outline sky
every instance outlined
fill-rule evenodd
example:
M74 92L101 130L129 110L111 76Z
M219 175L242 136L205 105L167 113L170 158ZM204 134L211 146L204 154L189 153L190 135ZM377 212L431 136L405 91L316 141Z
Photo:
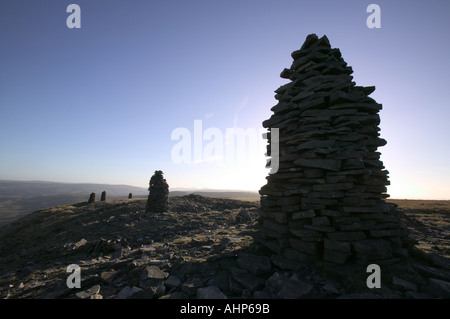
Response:
M450 47L450 2L437 0L393 1L334 0L330 1L272 0L135 0L131 1L117 0L1 0L0 6L0 179L21 180L41 180L61 182L123 184L145 187L155 170L162 170L170 188L200 188L257 190L266 183L266 175L262 122L272 115L270 108L276 104L274 91L288 81L279 77L281 71L292 64L291 52L299 49L308 34L327 35L332 46L341 50L344 59L353 69L354 80L358 86L377 86L371 97L384 106L381 112L381 136L389 143L379 149L392 184L387 189L392 198L425 199L450 199L449 99ZM366 22L371 13L366 10L371 2L380 6L380 28L369 28ZM240 150L231 147L233 132L248 132L247 146ZM75 12L67 9L71 3L80 7L80 28L71 28Z

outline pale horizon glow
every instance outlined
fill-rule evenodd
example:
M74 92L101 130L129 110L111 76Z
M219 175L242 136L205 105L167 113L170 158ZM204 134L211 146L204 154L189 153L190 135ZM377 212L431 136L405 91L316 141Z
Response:
M162 170L170 188L237 190L258 191L266 182L267 175L265 151L260 146L249 145L245 158L223 161L224 155L207 151L205 157L192 159L191 163L175 163L171 153L177 141L170 139L174 130L185 127L194 135L194 120L202 121L203 133L209 128L207 135L235 128L250 129L260 133L263 121L271 116L270 108L276 104L274 91L288 81L279 77L281 71L292 64L291 52L299 49L308 34L327 35L332 47L341 49L344 60L353 67L356 86L377 86L371 97L382 104L380 134L389 143L379 149L391 183L387 191L393 199L450 199L450 150L448 146L450 109L447 95L450 69L448 32L450 1L373 1L381 7L381 29L369 29L366 24L368 2L349 0L302 1L294 0L262 0L230 1L182 0L160 1L136 0L131 4L120 0L75 1L81 9L81 29L69 29L66 24L68 1L0 1L0 180L36 180L75 183L92 183L146 187L155 170ZM211 141L203 139L203 151ZM223 138L223 150L229 141Z

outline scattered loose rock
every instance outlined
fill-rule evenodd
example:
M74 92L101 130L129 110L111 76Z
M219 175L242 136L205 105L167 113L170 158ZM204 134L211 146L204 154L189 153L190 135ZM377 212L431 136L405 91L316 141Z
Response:
M446 283L450 283L450 273L445 266L445 260L433 255L414 253L417 249L414 245L409 250L414 258L409 263L381 266L382 289L369 289L366 285L367 274L365 267L351 269L348 265L339 265L331 263L326 267L318 263L303 262L277 254L254 240L258 232L258 221L255 217L246 223L238 223L236 218L242 211L257 212L260 203L200 197L200 196L169 197L168 210L157 215L146 211L146 199L141 199L72 205L69 220L66 213L67 207L37 212L0 229L0 297L5 298L101 298L105 299L126 298L233 298L257 299L278 298L441 298L447 297ZM69 289L66 285L66 267L72 263L79 264L81 271L81 289ZM328 240L324 242L338 252L346 252L349 248L345 241L334 241ZM366 247L382 251L383 247L366 240L358 248ZM201 204L202 210L193 212L189 208ZM317 222L322 226L327 227L324 219ZM339 266L343 267L342 275L337 275ZM418 239L424 235L416 233ZM42 234L49 234L43 240Z
M97 299L96 297L92 298L92 297L99 294L100 290L100 285L96 285L92 287L84 291L83 291L76 293L76 296L81 299L90 299L88 298Z

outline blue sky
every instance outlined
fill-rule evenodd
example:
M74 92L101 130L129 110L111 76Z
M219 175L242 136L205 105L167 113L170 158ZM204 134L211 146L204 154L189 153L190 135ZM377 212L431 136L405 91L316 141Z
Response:
M202 121L202 132L212 127L225 134L227 128L239 128L257 131L261 129L261 122L270 117L276 89L287 81L279 77L280 72L292 63L291 52L299 49L308 34L327 35L333 47L340 48L345 61L354 68L354 82L364 86L375 85L377 89L371 96L384 105L381 115L381 136L389 142L379 150L392 182L387 191L396 198L450 199L450 152L448 140L450 136L448 94L450 67L449 53L450 5L449 1L363 1L335 0L331 1L197 0L182 1L124 0L19 1L5 0L0 2L0 179L126 184L147 187L149 178L155 170L162 169L171 188L186 187L258 190L265 182L268 170L264 169L265 158L261 148L251 145L245 157L229 161L195 161L175 164L171 152L178 141L170 139L174 130L184 128L194 133L194 121ZM68 29L66 7L73 2L81 7L81 29ZM368 29L366 8L372 2L381 7L381 29ZM209 141L202 141L203 150Z

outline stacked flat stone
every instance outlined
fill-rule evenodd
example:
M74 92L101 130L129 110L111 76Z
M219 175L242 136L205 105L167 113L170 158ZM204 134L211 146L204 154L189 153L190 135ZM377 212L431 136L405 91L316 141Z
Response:
M161 170L157 170L151 178L149 184L149 194L146 207L146 210L150 212L163 212L168 210L168 204L169 186L163 176L163 172Z
M106 201L106 191L103 191L101 194L101 201Z
M96 200L96 195L95 193L91 193L88 200L88 203L94 203Z
M291 81L275 91L278 104L270 109L275 113L262 124L270 132L272 128L279 128L279 164L277 173L267 176L267 184L260 189L262 222L258 240L276 253L288 258L307 262L324 261L339 264L355 262L362 264L374 262L380 264L391 264L398 260L395 253L401 246L399 222L394 213L394 207L384 202L387 197L388 173L384 168L377 148L386 144L385 140L379 137L380 111L382 106L369 96L376 88L356 86L351 75L353 71L342 58L340 50L331 47L326 35L319 39L314 33L307 37L301 49L292 53L293 62L291 68L283 70L280 76ZM268 153L269 157L272 142L269 137Z

